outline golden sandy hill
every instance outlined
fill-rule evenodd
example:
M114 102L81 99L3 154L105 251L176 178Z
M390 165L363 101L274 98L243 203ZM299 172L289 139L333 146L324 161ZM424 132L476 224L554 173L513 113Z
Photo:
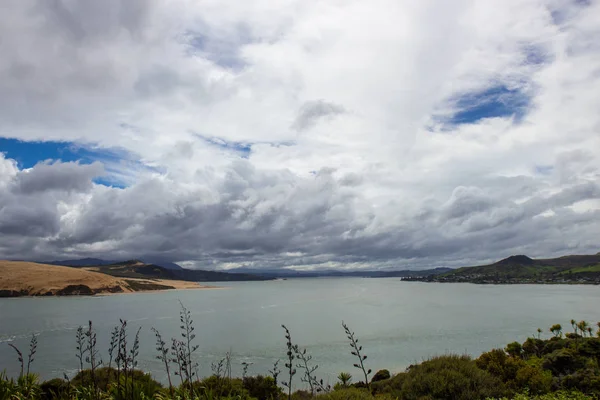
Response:
M73 295L88 295L112 293L128 293L138 291L172 289L201 288L197 283L191 282L136 279L125 279L117 278L101 273L75 268L19 261L0 261L0 297L36 296Z

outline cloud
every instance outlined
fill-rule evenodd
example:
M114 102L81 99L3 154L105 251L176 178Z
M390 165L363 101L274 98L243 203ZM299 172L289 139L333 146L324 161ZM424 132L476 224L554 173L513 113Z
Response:
M72 158L24 165L8 148L0 159L0 257L36 259L94 256L110 259L149 256L210 268L230 268L235 266L325 268L384 268L458 265L489 261L517 253L539 256L598 251L600 158L593 150L599 148L600 36L600 5L594 2L557 2L550 0L506 1L493 6L472 0L460 0L448 4L431 1L320 2L288 0L276 3L260 0L231 4L219 1L156 0L64 1L24 0L7 4L0 18L0 78L0 137L24 142L67 143L86 149L80 162Z
M27 195L52 191L62 191L66 192L77 191L83 192L92 189L92 180L97 177L102 175L104 170L103 165L97 162L87 165L82 165L72 162L66 163L56 162L54 163L42 163L38 164L29 170L21 171L16 177L14 184L17 193Z
M345 111L343 107L338 105L326 102L322 100L318 100L304 103L292 125L292 128L298 131L302 131L310 128L316 124L321 119L326 118L330 118L336 115L343 114Z

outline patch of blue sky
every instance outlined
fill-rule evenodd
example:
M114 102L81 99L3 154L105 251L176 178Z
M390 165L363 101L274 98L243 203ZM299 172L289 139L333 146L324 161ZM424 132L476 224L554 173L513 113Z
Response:
M105 165L106 175L96 178L94 182L102 185L122 188L127 187L130 182L124 178L127 174L120 173L117 166L121 165L136 169L151 169L133 158L131 154L124 150L116 148L97 148L72 142L44 141L32 142L6 138L0 138L0 152L4 153L7 158L14 159L20 169L30 168L41 162L49 160L67 162L78 162L84 164L89 164L95 161L99 161Z
M247 143L235 141L229 141L221 138L215 137L208 137L200 134L194 133L194 136L211 146L218 148L226 152L237 154L240 158L248 158L250 154L252 149L252 143Z
M454 112L448 116L437 116L436 120L447 126L451 126L465 124L473 124L487 118L506 117L513 117L516 122L520 121L526 114L530 101L530 97L518 89L510 89L505 86L501 85L485 89L480 91L463 94L452 99L451 100Z
M245 159L249 158L253 146L261 144L266 144L275 147L281 147L292 146L296 143L292 141L272 142L251 142L231 141L217 137L211 137L196 133L193 133L194 136L203 142L211 146L219 149L225 152L234 154Z

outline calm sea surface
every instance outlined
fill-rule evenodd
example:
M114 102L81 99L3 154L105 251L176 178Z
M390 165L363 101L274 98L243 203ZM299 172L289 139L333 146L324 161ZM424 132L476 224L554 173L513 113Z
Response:
M568 285L493 285L410 283L394 279L331 278L327 279L295 279L283 281L222 283L228 289L175 291L94 297L0 299L0 369L14 375L19 372L16 357L8 342L26 351L31 333L38 334L38 353L31 369L43 378L58 377L75 372L78 361L75 356L75 330L91 319L98 332L99 345L106 355L111 328L122 318L129 322L131 338L138 327L142 327L139 366L164 381L165 376L155 356L155 340L150 328L155 327L167 338L179 335L179 299L191 310L196 327L201 375L210 375L211 363L220 360L228 350L234 354L233 373L241 374L241 362L253 363L248 372L266 374L276 359L285 357L286 349L281 323L290 328L294 342L307 349L319 367L320 376L333 383L338 372L348 371L359 377L341 326L342 319L356 332L368 357L368 366L374 370L385 368L398 371L429 356L451 352L475 355L515 340L522 341L535 334L538 327L545 329L556 322L568 327L570 319L600 321L600 287Z

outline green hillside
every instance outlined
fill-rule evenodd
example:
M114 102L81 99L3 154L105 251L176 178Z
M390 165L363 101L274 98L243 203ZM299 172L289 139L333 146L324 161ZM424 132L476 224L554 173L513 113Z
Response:
M593 255L573 255L550 259L533 259L523 255L512 256L492 264L487 265L459 268L442 275L408 279L413 280L437 282L461 282L484 283L567 283L600 284L600 253Z

